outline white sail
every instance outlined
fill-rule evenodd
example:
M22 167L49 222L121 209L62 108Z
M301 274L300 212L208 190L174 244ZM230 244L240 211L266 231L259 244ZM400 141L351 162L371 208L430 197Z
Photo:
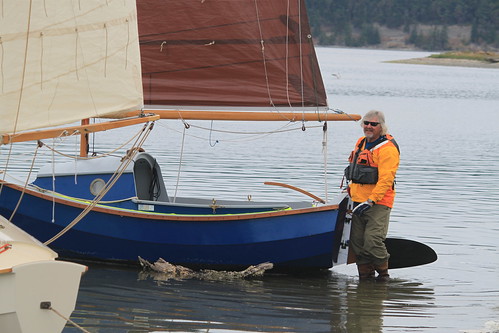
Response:
M89 117L97 117L113 113L140 109L143 103L140 58L138 39L136 6L135 1L127 0L31 0L9 0L3 2L0 23L0 133L13 133L21 131L65 124Z

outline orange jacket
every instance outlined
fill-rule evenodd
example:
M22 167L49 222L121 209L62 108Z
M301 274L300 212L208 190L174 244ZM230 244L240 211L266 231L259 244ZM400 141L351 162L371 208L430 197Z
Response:
M361 155L368 156L370 166L378 169L378 181L374 184L361 184L350 181L349 188L349 192L351 197L354 202L363 202L370 199L377 204L393 207L395 194L394 183L395 177L399 164L399 150L394 142L393 137L387 134L386 136L388 140L384 144L378 145L370 150L364 150L365 145L364 137L361 137L357 142L354 150L350 156L350 160L361 148Z

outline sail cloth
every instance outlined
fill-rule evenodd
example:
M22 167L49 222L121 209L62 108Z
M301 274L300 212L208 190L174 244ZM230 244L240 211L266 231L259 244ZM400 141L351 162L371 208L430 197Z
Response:
M0 133L11 133L20 131L70 123L84 118L93 117L124 111L140 109L143 105L140 60L137 26L136 3L131 0L88 0L82 1L35 0L31 1L4 1L0 18Z
M312 110L324 109L327 105L325 92L310 32L304 1L298 0L141 0L137 2L143 77L145 108L186 110L213 109L263 109Z

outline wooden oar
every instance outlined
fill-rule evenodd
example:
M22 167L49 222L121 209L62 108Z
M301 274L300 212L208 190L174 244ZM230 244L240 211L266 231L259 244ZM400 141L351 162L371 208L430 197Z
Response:
M415 241L406 239L394 238L386 238L385 243L387 250L390 254L389 263L389 269L412 267L431 263L437 260L437 254L432 248L422 243ZM356 258L350 247L348 257L348 264L355 262Z
M265 185L270 185L279 186L291 189L297 191L306 195L316 200L316 201L320 202L324 204L326 202L323 199L307 191L297 187L287 184L276 182L264 182Z

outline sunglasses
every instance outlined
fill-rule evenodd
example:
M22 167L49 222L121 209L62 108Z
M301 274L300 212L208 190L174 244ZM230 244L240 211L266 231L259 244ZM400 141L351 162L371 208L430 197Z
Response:
M375 127L381 123L377 122L373 122L367 121L363 121L364 125L370 125L374 127Z

